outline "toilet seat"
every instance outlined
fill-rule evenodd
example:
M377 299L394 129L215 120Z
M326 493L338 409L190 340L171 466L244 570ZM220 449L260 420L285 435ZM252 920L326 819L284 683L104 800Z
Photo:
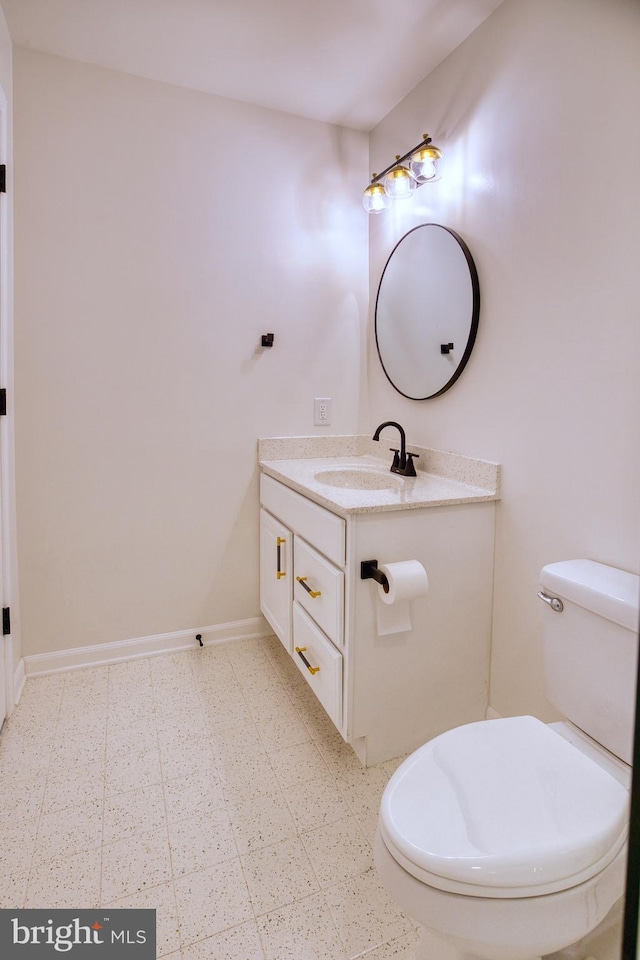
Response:
M415 878L444 891L479 897L531 897L568 889L601 872L615 857L626 841L629 793L621 783L542 722L532 717L518 717L467 724L438 736L411 755L392 776L382 798L379 828L383 841L396 861Z

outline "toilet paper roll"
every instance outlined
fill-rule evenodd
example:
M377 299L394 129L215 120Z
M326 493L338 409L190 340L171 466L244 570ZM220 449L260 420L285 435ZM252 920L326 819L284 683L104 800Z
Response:
M377 626L379 635L387 635L412 630L410 605L413 600L426 594L428 589L428 576L422 564L416 560L408 560L379 566L380 571L386 576L388 583L387 591L382 584L378 586L377 603Z
M411 600L425 595L428 589L428 578L425 568L418 560L407 560L379 566L379 570L388 580L388 590L382 585L378 586L379 597L384 603L389 605L400 601Z

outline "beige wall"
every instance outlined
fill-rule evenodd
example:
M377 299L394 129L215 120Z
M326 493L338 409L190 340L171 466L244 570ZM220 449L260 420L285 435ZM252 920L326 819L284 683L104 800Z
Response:
M442 181L422 188L409 206L382 217L363 219L358 200L366 178L366 136L21 50L14 51L16 104L18 507L25 654L242 619L257 614L255 438L260 435L311 433L311 397L334 396L333 433L372 429L385 418L399 419L413 442L500 461L504 466L504 493L498 511L491 703L500 712L552 716L542 692L541 606L535 598L539 568L548 561L583 555L637 571L640 525L639 478L640 325L636 235L640 212L636 157L640 156L640 7L631 0L509 0L383 121L371 134L371 166L379 169L428 130L445 152ZM376 361L371 320L366 368L361 355L368 225L372 302L387 254L406 229L428 221L444 223L464 235L477 261L482 291L481 326L474 354L462 378L448 394L430 402L410 403L390 388ZM255 351L261 332L276 331L272 352ZM291 178L282 183L268 174L285 163ZM236 159L242 168L239 187L230 171Z
M376 360L372 332L369 338L369 416L363 425L368 431L387 418L400 420L414 442L502 462L505 486L497 517L491 704L503 715L530 711L544 719L552 716L542 691L541 605L536 596L539 569L547 562L585 556L639 573L640 517L640 453L638 415L640 408L640 274L638 258L640 123L640 5L632 0L509 0L372 131L371 166L378 171L428 131L444 152L442 181L422 187L406 207L371 219L371 302L388 253L406 230L422 222L439 222L455 229L466 239L478 266L482 298L479 334L471 361L459 382L443 397L418 403L404 399L389 386Z
M258 615L256 438L264 435L313 434L313 396L333 397L333 433L353 432L358 424L362 332L366 322L368 223L360 204L360 187L367 174L367 138L364 134L15 48L17 427L18 531L25 655L228 622ZM257 348L262 333L275 332L275 347L266 351Z

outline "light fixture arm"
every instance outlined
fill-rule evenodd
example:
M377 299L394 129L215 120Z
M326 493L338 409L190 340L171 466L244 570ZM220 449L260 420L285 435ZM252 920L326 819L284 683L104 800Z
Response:
M391 164L380 173L373 175L370 182L373 184L381 180L396 167L402 164L412 156L419 149L429 145L432 143L432 139L428 134L424 134L423 139L415 146L402 156L397 157Z

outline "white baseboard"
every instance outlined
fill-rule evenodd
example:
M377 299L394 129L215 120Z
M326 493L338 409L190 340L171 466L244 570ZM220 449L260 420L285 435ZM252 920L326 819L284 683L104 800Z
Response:
M14 673L13 683L14 685L14 699L13 706L17 705L21 697L24 687L26 681L26 677L24 659L20 659Z
M26 678L96 666L106 665L126 660L198 648L196 634L200 634L205 646L232 640L247 639L270 635L273 631L263 617L259 617L217 625L89 646L57 651L51 653L26 656L21 660L16 675L16 691L18 670L22 669L21 692Z

